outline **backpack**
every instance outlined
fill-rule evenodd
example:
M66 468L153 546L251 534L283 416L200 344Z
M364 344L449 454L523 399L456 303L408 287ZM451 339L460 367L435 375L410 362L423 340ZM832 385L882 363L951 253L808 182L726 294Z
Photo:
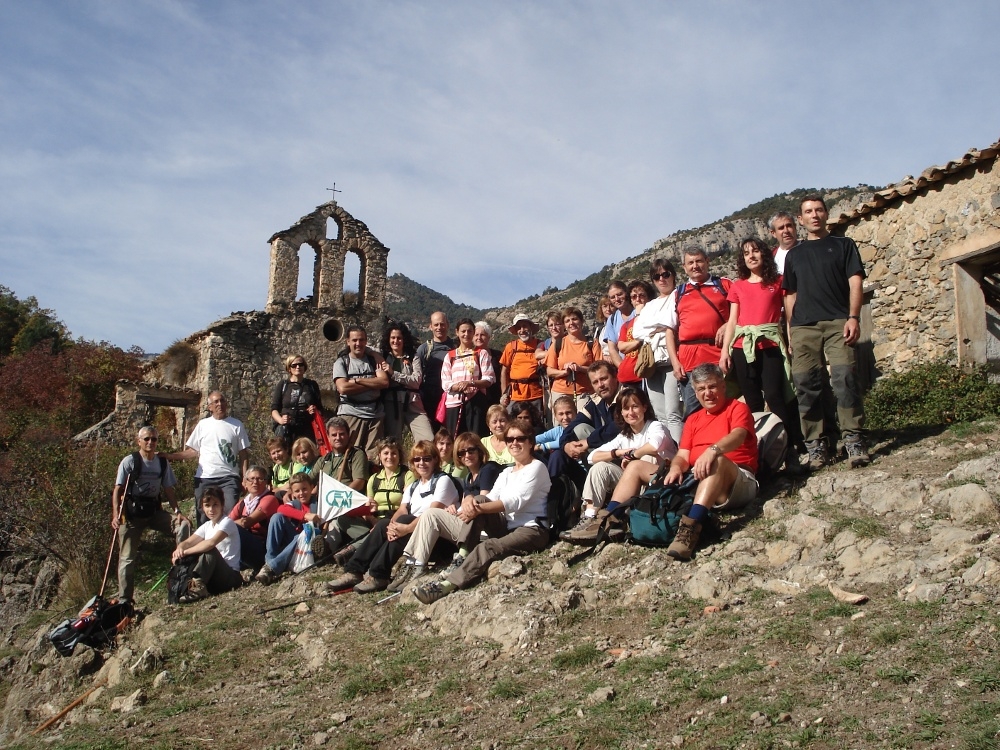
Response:
M581 502L579 490L574 482L568 476L562 475L553 478L551 487L546 500L546 517L538 520L548 529L551 542L557 541L560 532L569 529L578 521Z
M167 585L168 603L173 604L180 604L180 597L187 593L190 581L193 576L193 570L199 558L198 554L181 558L181 561L173 565L169 571Z
M64 657L71 656L77 643L81 643L92 648L102 648L112 643L117 635L130 624L135 611L131 602L108 601L97 595L90 600L79 613L76 620L65 620L54 628L48 635L49 640L60 655Z
M693 503L698 481L690 471L685 474L680 483L665 486L661 483L663 474L662 469L653 479L642 494L632 499L629 512L630 540L640 546L655 547L666 547L672 543L677 531L681 518L688 513Z
M144 464L140 452L132 452L133 468L130 474L131 479L129 489L125 499L125 509L127 517L133 519L149 519L160 509L161 505L159 497L137 496L134 490L138 483ZM166 458L159 456L159 478L161 482L166 473L168 463Z
M789 441L786 429L782 421L773 413L764 411L753 414L758 445L758 469L756 479L761 480L779 471L784 463L789 447Z
M464 489L460 481L452 475L440 470L439 470L430 478L430 488L425 495L433 495L439 480L443 477L448 478L456 489L460 503L464 495ZM418 478L415 482L409 486L414 487L421 481ZM404 501L406 499L404 495Z
M338 393L339 403L344 404L357 404L370 405L379 399L359 400L353 399L349 396ZM349 380L351 379L350 370L350 351L345 349L338 357L338 361L342 361L344 365L345 376ZM366 349L364 359L371 369L373 377L377 372L376 361L370 350Z
M676 299L677 331L680 331L680 318L681 314L680 301L685 294L692 290L696 291L704 300L716 313L720 319L722 327L729 323L725 316L719 310L704 294L701 290L701 287L708 286L717 288L725 300L728 293L722 279L716 276L710 276L709 280L705 284L699 285L694 285L687 281L682 283L676 290ZM677 343L714 343L714 340L706 340L695 339L691 340L681 340Z

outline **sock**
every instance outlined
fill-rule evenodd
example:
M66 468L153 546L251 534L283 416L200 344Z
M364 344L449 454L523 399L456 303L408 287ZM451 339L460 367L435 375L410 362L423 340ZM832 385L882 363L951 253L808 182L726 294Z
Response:
M455 590L455 585L449 581L445 580L440 583L441 590L445 593L448 594Z
M614 517L620 518L623 514L627 506L623 506L622 503L614 501L610 501L606 509L609 515L616 516Z
M587 503L584 509L584 518L595 518L597 513L595 505Z
M458 550L457 554L464 559L468 556L469 552L468 548L463 547L459 547Z
M688 517L698 523L702 523L708 514L708 510L705 506L694 504L688 512Z

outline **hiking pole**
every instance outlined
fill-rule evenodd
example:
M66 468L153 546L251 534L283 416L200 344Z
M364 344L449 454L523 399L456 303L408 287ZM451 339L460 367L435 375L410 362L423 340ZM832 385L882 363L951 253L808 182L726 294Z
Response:
M404 592L398 591L387 596L375 602L376 606L382 604L395 598L399 596Z
M339 591L328 593L318 594L291 602L276 606L259 610L257 612L258 615L264 614L284 609L327 596L338 596L344 594L353 592L353 588L346 588Z
M163 581L169 576L170 570L168 569L153 585L147 592L147 594L151 593L156 590Z
M129 491L129 487L132 477L130 473L126 478L126 481L120 499L121 503L118 509L118 519L119 525L114 531L100 590L98 596L102 600L105 589L115 546L121 525L124 521L125 502Z
M99 688L104 686L107 682L107 678L103 678L97 682L87 691L72 702L57 714L46 721L32 732L32 736L39 734L60 720L81 703L91 694Z

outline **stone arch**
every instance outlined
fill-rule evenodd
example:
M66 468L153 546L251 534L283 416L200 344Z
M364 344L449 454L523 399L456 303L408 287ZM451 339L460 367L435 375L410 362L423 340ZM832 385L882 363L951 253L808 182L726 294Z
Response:
M314 300L318 297L318 289L319 273L322 250L309 241L299 246L297 250L296 289L296 299L302 299L310 297ZM306 273L309 280L308 284L303 288L303 277Z
M300 248L306 243L316 251L317 259L314 269L313 298L307 304L320 309L344 310L344 266L348 252L354 252L360 260L360 267L357 309L363 309L366 315L379 315L384 310L388 249L371 233L366 225L352 216L333 201L322 205L287 229L270 237L271 261L267 311L274 312L302 303L296 303ZM336 238L329 237L331 222L337 227Z

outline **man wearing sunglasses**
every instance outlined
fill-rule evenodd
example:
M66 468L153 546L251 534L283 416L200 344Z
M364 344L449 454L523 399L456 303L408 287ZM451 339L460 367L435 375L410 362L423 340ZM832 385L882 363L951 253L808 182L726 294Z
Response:
M139 430L136 441L139 450L127 456L120 462L112 495L112 511L111 526L118 532L119 552L118 585L118 599L132 601L134 596L134 574L142 532L148 527L174 538L178 544L190 535L190 521L181 514L174 489L177 480L167 460L157 456L158 435L155 427L145 426ZM171 506L173 514L164 511L160 499L161 491Z

